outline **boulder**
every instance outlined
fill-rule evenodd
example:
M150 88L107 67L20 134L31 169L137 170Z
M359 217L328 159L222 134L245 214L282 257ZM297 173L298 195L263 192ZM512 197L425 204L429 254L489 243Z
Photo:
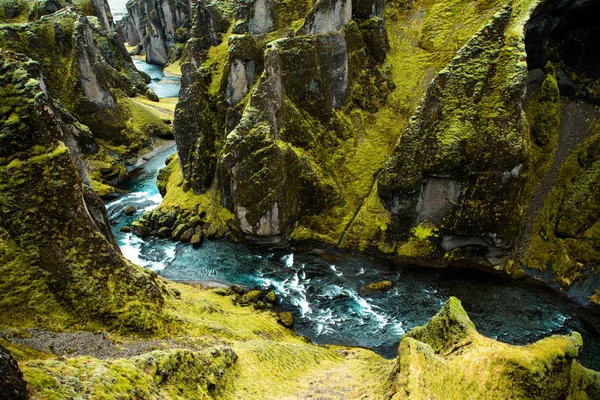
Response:
M365 286L365 289L375 291L385 291L389 290L392 286L392 282L387 280L371 283Z
M25 400L29 398L27 390L27 385L16 361L8 350L1 346L0 347L0 398L15 400Z
M278 313L279 322L284 326L290 328L293 326L293 315L289 312L282 312Z
M128 206L123 210L123 214L127 216L130 216L134 214L137 210L137 208L133 206L129 205L131 206Z

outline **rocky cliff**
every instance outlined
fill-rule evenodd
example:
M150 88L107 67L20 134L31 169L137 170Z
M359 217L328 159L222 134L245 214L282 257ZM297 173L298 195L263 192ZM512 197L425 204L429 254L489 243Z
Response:
M156 276L129 263L122 256L112 235L104 206L94 191L75 138L81 127L69 113L50 97L47 82L40 64L21 54L2 50L2 134L0 138L0 264L3 278L0 287L3 326L26 327L31 326L56 328L75 323L84 324L99 322L113 327L138 331L152 331L158 328L162 299L161 287L156 281Z
M166 1L162 0L145 1L131 0L127 2L127 14L120 23L125 41L131 46L136 46L138 55L142 51L146 54L146 62L164 66L170 61L174 61L180 58L183 45L188 39L188 33L190 25L191 7L191 1L187 0Z
M478 265L502 270L518 278L526 274L560 286L584 304L596 300L598 253L594 240L596 216L593 206L593 144L584 145L585 138L591 138L598 120L596 104L597 67L589 49L598 31L591 24L576 25L577 15L590 15L596 6L589 2L562 2L558 4L522 0L506 6L502 1L480 3L474 8L462 1L376 2L323 1L291 7L285 2L253 2L251 6L225 2L198 2L187 46L182 93L174 125L180 165L172 168L182 179L170 196L186 200L166 202L162 210L180 214L213 199L234 215L241 238L260 243L313 240L387 254L404 261L429 264ZM545 199L566 214L569 207L593 207L575 221L565 216L550 238L536 234L550 213L555 224L556 213L541 207ZM572 170L554 179L578 150L580 171L590 171L582 184L566 185ZM551 187L569 198L550 201ZM203 215L222 208L211 201L210 210L196 209ZM585 120L575 133L568 131Z
M167 137L171 134L169 127L137 100L142 95L157 101L156 95L145 85L150 79L137 71L131 58L124 48L120 35L104 27L99 18L85 16L78 8L70 6L28 23L16 23L4 25L0 29L0 47L25 54L38 62L46 80L46 88L49 94L61 104L79 125L78 133L74 136L88 165L97 190L107 195L115 190L106 185L115 185L126 173L125 162L150 148L159 136Z

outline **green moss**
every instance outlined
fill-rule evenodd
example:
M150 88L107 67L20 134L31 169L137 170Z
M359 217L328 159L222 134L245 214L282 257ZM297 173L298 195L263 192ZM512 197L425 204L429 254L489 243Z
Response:
M58 360L32 361L25 363L22 369L30 387L36 395L48 398L77 397L85 387L86 394L92 398L103 399L170 398L206 398L218 395L227 378L228 370L238 358L230 348L214 348L199 352L184 350L155 351L134 358L104 361L87 357L76 358L65 361Z
M577 148L569 157L562 167L552 189L546 198L532 230L531 244L522 262L526 267L542 270L551 269L555 280L565 289L575 283L587 279L594 271L594 267L600 263L599 228L600 211L598 207L598 183L600 178L599 155L595 150L600 137L600 124L596 121L593 125L593 136Z
M392 249L388 246L387 228L390 221L390 217L391 213L384 207L377 192L377 185L374 184L373 189L367 198L349 227L347 232L341 244L342 247L357 248L362 251L368 248L376 248L380 251L389 253Z
M531 128L531 134L535 142L539 146L544 146L550 143L555 138L558 133L558 129L560 122L559 93L558 86L553 65L549 62L545 68L546 76L542 84L534 112L533 121Z
M580 335L554 336L527 346L514 346L494 341L477 333L474 326L457 299L451 297L442 310L425 327L418 327L401 339L393 399L405 398L409 394L416 399L441 398L458 399L467 397L478 398L530 398L535 399L566 398L577 393L592 392L595 376L583 370L573 360L582 344Z
M342 241L342 246L364 249L372 246L388 253L392 250L387 240L387 225L389 221L389 213L377 198L378 191L372 189L377 174L390 154L429 83L433 74L447 64L456 51L500 8L501 2L488 2L475 8L468 1L453 1L449 12L447 2L427 2L421 4L427 11L425 18L421 13L422 8L418 7L399 12L400 8L398 4L388 4L386 8L386 28L391 49L384 64L379 66L354 64L355 84L350 91L350 103L359 106L348 108L338 115L346 121L349 128L344 139L334 147L317 143L321 149L308 153L323 169L333 177L345 203L324 210L314 217L304 217L296 227L292 238L298 240L312 239L336 244L350 224L349 228ZM444 25L437 30L440 42L445 43L429 50L414 45L425 25L432 27ZM373 85L390 94L384 97L373 97ZM367 59L362 50L358 44L356 48L357 59ZM346 33L359 43L351 26Z
M188 220L194 216L202 214L203 222L212 228L209 229L214 232L227 232L231 230L235 230L235 216L228 210L221 205L220 196L217 190L213 188L200 195L196 195L192 190L184 191L184 184L179 161L175 156L169 163L167 168L162 170L160 174L161 179L160 188L165 194L162 202L158 209L158 213L167 213L175 210L177 214L186 215Z
M417 227L411 229L410 236L407 242L400 244L397 251L397 255L401 257L421 258L431 256L436 249L436 245L432 240L439 236L437 228L427 221L425 221L416 226Z

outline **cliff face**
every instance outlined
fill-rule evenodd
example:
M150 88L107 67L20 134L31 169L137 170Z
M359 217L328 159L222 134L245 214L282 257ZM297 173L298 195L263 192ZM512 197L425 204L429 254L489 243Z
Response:
M139 51L145 51L147 62L164 66L170 61L180 58L182 45L188 38L188 30L190 25L191 5L190 0L165 1L161 0L145 1L130 0L127 4L127 14L121 22L124 38L130 46L139 46Z
M79 0L71 1L57 0L23 1L2 0L0 3L0 19L4 22L20 23L28 21L31 22L39 20L43 16L52 14L59 10L68 6L74 6L83 13L87 15L96 17L102 28L112 32L114 28L113 20L107 0Z
M109 193L113 190L103 184L116 184L125 173L124 163L129 157L134 157L152 144L154 138L171 134L168 126L138 103L136 96L145 95L151 98L156 96L146 86L146 77L137 71L118 34L105 29L97 18L84 16L74 8L66 8L31 23L5 25L0 30L0 47L25 54L38 62L47 82L46 86L48 93L68 111L80 125L78 134L74 136L86 160L96 187Z
M76 321L83 323L99 321L111 326L128 329L152 331L158 327L158 313L162 305L161 287L155 280L156 276L130 264L123 259L113 237L103 204L94 192L74 136L79 133L80 126L73 123L74 118L50 97L41 65L21 54L2 50L2 133L0 143L0 256L3 278L0 288L2 296L2 324L11 326L38 326L57 327Z
M530 242L536 255L541 244L531 230L550 189L535 194L537 187L551 187L566 180L542 180L557 148L571 153L582 141L573 138L571 147L556 144L552 130L559 122L560 104L572 98L576 104L566 113L572 116L586 108L584 120L594 121L597 66L587 52L598 31L590 24L576 25L574 15L591 14L592 3L567 1L556 4L522 0L507 8L500 2L485 2L472 9L466 2L436 2L318 1L313 5L258 1L248 5L224 2L199 2L186 47L182 93L174 125L182 178L179 192L192 191L197 197L196 204L203 204L201 198L219 198L220 204L234 214L241 235L251 241L271 243L307 239L391 254L405 261L435 264L477 264L503 270L518 277L526 271L550 282L560 281L564 289L578 281L586 287L573 295L586 303L597 289L596 274L598 248L594 246L595 211L589 211L569 234L574 248L552 274L531 272L530 268L546 269L539 260L532 262ZM594 196L593 192L568 189L564 185L556 190L572 193L566 203L581 206ZM539 73L548 60L560 66L555 72ZM555 175L568 158L558 154ZM552 79L557 80L561 95L552 95ZM178 206L191 208L195 201L188 198ZM589 160L579 165L586 170L594 163ZM541 88L545 73L553 76Z

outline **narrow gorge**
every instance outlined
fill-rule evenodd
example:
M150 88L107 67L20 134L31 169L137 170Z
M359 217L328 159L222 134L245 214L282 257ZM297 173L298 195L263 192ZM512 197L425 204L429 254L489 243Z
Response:
M1 109L0 154L0 399L36 399L296 399L451 399L600 399L600 111L599 4L592 0L63 0L0 0Z

